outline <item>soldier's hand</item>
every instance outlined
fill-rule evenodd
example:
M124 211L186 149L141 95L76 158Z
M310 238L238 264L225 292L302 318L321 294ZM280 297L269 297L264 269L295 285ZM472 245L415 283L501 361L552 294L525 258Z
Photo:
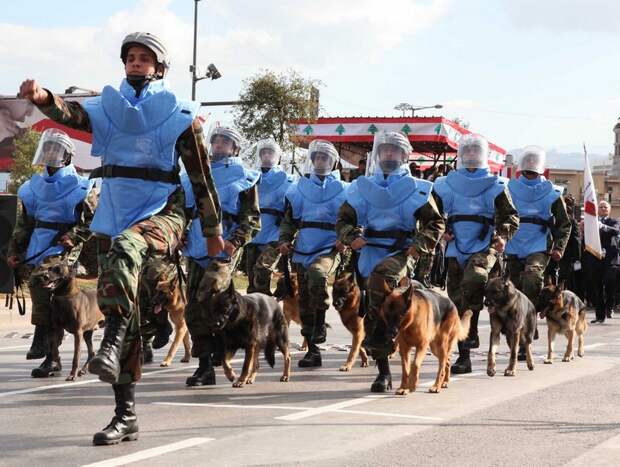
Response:
M408 248L407 253L407 255L417 260L420 256L420 252L418 251L417 247L412 245L412 246Z
M216 236L214 237L209 237L206 239L207 245L207 252L210 257L214 257L220 254L224 249L224 241L222 236Z
M9 268L14 269L18 266L19 261L20 261L18 256L11 256L7 258L7 264Z
M346 246L341 242L338 239L335 244L335 247L337 251L341 253L345 251L346 250Z
M75 245L71 238L67 235L63 235L59 240L59 244L63 246L66 250L71 250Z
M559 250L555 249L551 252L551 258L552 260L557 262L561 260L562 256L562 254Z
M290 243L285 242L285 243L280 244L278 248L279 251L282 256L288 256L290 252Z
M499 253L503 253L505 248L506 241L501 237L497 237L493 244L494 249Z
M361 237L358 237L352 241L350 245L352 249L357 251L364 247L367 243L367 240Z
M443 235L443 240L447 242L449 242L453 240L455 236L448 232L445 232Z
M233 256L236 250L236 248L231 242L227 241L225 241L224 244L224 249L225 253L229 256Z
M48 95L47 91L42 88L35 80L29 79L24 81L23 81L20 87L19 96L32 102L36 104L43 104L47 101Z

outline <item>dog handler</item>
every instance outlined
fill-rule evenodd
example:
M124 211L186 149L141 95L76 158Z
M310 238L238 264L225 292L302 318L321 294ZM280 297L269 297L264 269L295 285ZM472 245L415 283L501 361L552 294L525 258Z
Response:
M50 352L51 322L51 293L39 283L37 271L43 270L52 259L60 257L71 265L77 261L84 242L91 236L88 228L96 207L96 195L92 190L93 183L86 178L78 175L71 159L75 154L75 145L66 133L57 129L47 129L42 134L32 164L44 167L42 174L36 174L19 188L18 193L22 208L18 218L8 252L8 266L14 268L19 282L31 276L28 284L32 303L31 321L35 328L33 342L26 356L28 360L46 357L40 366L32 370L32 377L46 377L61 370L60 361L54 361Z
M112 384L116 403L115 414L108 426L94 435L93 444L111 444L138 438L138 427L134 401L135 384L141 377L141 343L136 299L139 274L147 258L166 256L179 241L186 223L184 211L185 195L179 185L178 157L182 158L188 172L210 254L216 255L224 248L221 232L219 203L207 161L201 125L197 118L198 104L177 99L164 76L170 64L167 51L160 39L149 33L137 32L128 35L122 42L120 53L126 73L119 90L107 85L100 96L87 100L83 106L76 102L65 102L32 80L23 81L20 90L21 96L32 101L47 116L58 122L93 134L92 155L102 158L102 167L96 170L96 175L103 178L99 203L90 228L98 237L98 255L100 270L97 292L99 306L106 317L106 325L100 349L89 365L90 371L98 375L101 380Z
M367 283L368 295L368 304L364 321L366 336L364 344L376 361L379 373L371 387L371 392L384 392L392 387L388 356L393 352L393 336L389 335L384 322L377 319L378 312L385 298L385 283L393 290L404 276L412 276L416 261L421 255L433 252L444 231L445 224L432 195L432 183L412 176L407 162L412 149L407 136L398 132L381 132L376 134L372 153L365 176L358 177L348 188L346 201L340 209L336 225L339 241L359 252L358 266L360 274Z
M210 136L210 162L214 181L218 191L223 213L223 236L225 240L224 251L218 255L210 255L201 239L201 219L195 215L189 226L183 254L189 258L188 269L188 302L185 313L186 322L192 339L192 356L199 358L199 365L194 374L185 380L188 386L215 385L214 355L220 353L219 343L213 335L214 321L219 310L211 309L210 299L214 294L227 289L242 256L243 248L261 228L257 184L259 173L244 167L241 160L238 156L241 142L241 136L236 129L228 127L216 127ZM182 182L188 193L192 188L187 177L183 175ZM186 201L186 207L190 210L194 208L191 196Z
M448 260L447 283L448 295L455 303L461 315L469 308L473 313L468 339L458 344L459 357L450 370L455 374L471 373L470 348L479 348L478 327L478 318L483 307L484 289L490 273L497 260L497 254L503 253L506 242L512 238L519 225L519 218L506 186L507 180L491 174L488 165L488 143L482 136L470 134L460 138L457 154L457 170L435 180L434 190L440 210L447 218L447 232L444 236L448 242L446 253Z

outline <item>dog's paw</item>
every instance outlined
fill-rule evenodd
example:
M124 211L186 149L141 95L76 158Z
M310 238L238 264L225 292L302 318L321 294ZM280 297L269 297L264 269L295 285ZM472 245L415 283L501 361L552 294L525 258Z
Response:
M79 377L83 376L88 373L87 369L85 368L83 368L78 371L77 376Z
M549 358L545 358L544 362L542 363L547 364L553 364L553 360Z
M365 368L369 366L369 365L368 361L362 361L360 365L361 368Z
M351 370L352 366L353 365L347 364L343 364L345 365L340 366L339 371L343 372L347 372Z
M535 367L536 366L532 363L533 364L527 364L527 367L529 371L533 371Z
M287 382L289 381L289 377L284 375L282 377L281 375L280 381L283 382Z
M434 385L430 387L428 391L430 393L438 393L440 392L440 388L438 386Z
M240 388L244 386L244 382L240 380L237 380L233 382L232 387L236 388Z
M569 362L574 358L571 356L564 356L562 360L562 362Z
M169 367L170 365L170 361L165 360L160 363L160 367Z
M506 369L504 373L504 376L514 376L516 375L516 371L513 369Z
M444 381L441 386L441 388L446 389L444 388L448 388L448 382L446 382Z
M577 355L579 356L577 357L583 358L585 354L583 350L581 351L579 351Z
M76 377L76 375L72 373L68 375L65 381L75 381Z
M231 382L235 381L236 377L237 378L235 373L233 372L229 372L231 373L225 373L226 378Z
M397 395L404 396L408 394L409 390L410 389L404 388L400 388L396 390L395 394Z
M182 363L188 363L190 362L190 358L189 356L185 356L179 361Z
M495 376L496 372L497 371L493 368L487 368L487 374L490 378L491 377Z

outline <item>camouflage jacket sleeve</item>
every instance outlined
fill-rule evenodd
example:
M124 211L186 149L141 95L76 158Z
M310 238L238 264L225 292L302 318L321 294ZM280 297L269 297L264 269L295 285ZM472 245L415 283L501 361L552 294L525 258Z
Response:
M218 195L212 175L207 150L204 139L202 125L198 119L194 119L191 126L177 139L176 148L183 162L189 177L195 197L196 205L203 229L203 234L207 237L222 235L221 221L222 217L221 208Z
M79 102L71 101L65 101L60 97L55 95L50 91L46 89L48 96L47 102L41 105L37 105L38 109L48 117L53 120L74 129L92 133L92 130L88 114L84 109Z
M294 241L298 228L297 221L293 217L293 212L292 207L288 201L285 201L285 208L284 215L279 228L279 243L291 243Z
M21 202L18 211L16 222L11 240L8 249L7 256L16 256L23 260L29 244L32 233L34 231L35 221L34 217L29 215Z
M97 204L98 198L94 189L92 189L86 198L78 207L80 215L78 222L74 227L65 233L76 247L87 241L91 234L89 228L92 221Z
M436 246L445 231L445 220L441 214L435 199L435 195L431 195L428 201L416 211L417 228L414 234L414 245L420 254L433 254Z
M554 242L553 249L560 251L563 254L570 238L572 227L571 219L568 214L564 199L561 195L551 206L551 211L555 220L555 224L552 230L553 244Z
M507 188L495 198L495 233L492 242L498 236L507 241L511 239L519 228L519 218L518 213L512 201L512 200Z
M336 224L336 231L338 236L338 240L345 245L350 245L353 240L363 235L363 229L357 225L357 215L355 210L346 200L339 209Z
M229 240L236 248L244 247L260 230L260 214L257 184L249 189L240 193L239 198L238 226L232 233Z

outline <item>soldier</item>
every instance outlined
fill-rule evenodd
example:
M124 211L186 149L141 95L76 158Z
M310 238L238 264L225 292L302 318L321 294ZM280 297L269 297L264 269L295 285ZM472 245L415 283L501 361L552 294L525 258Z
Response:
M407 136L398 132L381 132L376 135L366 175L358 178L347 190L347 197L338 214L337 229L339 241L359 252L358 268L367 285L368 295L368 304L364 321L366 336L364 344L376 361L379 374L371 386L371 392L385 392L392 387L388 356L392 353L394 344L383 321L377 319L377 314L385 298L385 284L394 289L404 276L411 277L417 260L422 254L431 255L445 228L444 221L431 194L433 186L430 182L413 177L407 164L412 149Z
M195 216L190 223L183 254L189 258L188 271L188 302L185 313L186 322L192 339L192 356L199 358L199 365L194 374L185 380L188 386L215 385L214 356L220 350L216 338L213 334L213 321L216 310L210 310L210 299L212 295L227 288L242 256L243 248L260 229L260 213L258 201L258 192L256 184L259 178L259 173L245 168L238 156L240 148L241 136L233 127L216 127L210 137L210 157L213 176L223 211L223 236L225 240L224 251L219 255L209 255L201 238L201 220ZM181 180L187 192L191 192L191 187L184 175ZM191 202L187 207L192 208Z
M31 323L35 326L33 342L26 356L27 360L45 358L39 367L33 369L31 375L36 378L47 377L52 373L60 371L60 361L54 361L50 352L51 322L51 295L49 290L41 287L36 272L41 269L52 259L60 256L71 264L77 263L83 244L91 236L88 227L92 219L96 203L96 196L92 190L93 183L78 174L71 161L75 153L74 143L66 133L57 129L47 129L41 136L32 165L45 167L42 174L36 174L19 188L18 195L22 207L9 248L7 264L12 268L16 268L18 283L30 276L28 284L32 305Z
M520 221L518 230L506 246L509 276L512 282L535 304L544 282L544 274L550 259L558 263L563 255L571 233L571 223L562 195L562 188L555 186L544 177L546 154L542 148L532 146L525 148L518 165L520 176L508 183L509 192L519 214Z
M469 335L466 340L458 344L459 356L451 370L454 374L471 373L470 348L479 348L478 319L483 306L484 289L490 272L497 260L497 255L503 253L506 243L514 234L519 226L518 215L506 186L508 180L491 174L488 167L488 143L482 136L470 134L460 138L457 154L457 170L437 179L434 188L439 208L447 217L447 231L444 237L449 243L446 252L448 260L447 281L448 295L456 304L461 314L470 308L473 312Z
M340 180L340 174L335 168L339 158L338 152L332 143L322 140L314 140L309 145L307 161L303 177L291 186L285 195L287 200L284 218L280 227L279 246L280 253L284 256L288 256L295 241L292 260L299 281L299 302L301 325L301 333L308 341L308 351L298 363L299 367L318 367L323 364L318 345L326 341L325 313L329 307L328 278L335 273L340 261L339 250L341 246L336 237L335 226L338 210L345 200L347 183Z
M143 264L150 258L165 258L176 247L186 223L183 190L179 187L178 156L182 158L191 180L210 254L217 255L222 249L219 202L213 183L207 159L200 156L206 153L200 120L196 118L199 104L178 100L164 78L169 65L166 48L157 37L148 33L138 32L127 35L119 51L126 75L118 90L108 85L104 88L101 95L85 102L84 106L76 102L66 102L32 80L23 81L20 90L20 95L34 102L43 113L58 122L93 134L92 155L102 158L102 167L95 170L95 176L103 177L99 205L90 228L97 236L100 271L97 292L99 306L106 317L106 326L99 351L89 364L89 370L113 386L116 404L115 415L107 427L94 435L93 444L115 444L123 440L135 440L139 436L135 407L135 383L140 379L141 347L138 311L136 301L138 281Z
M280 166L281 150L278 144L273 140L262 140L257 143L258 164L261 172L258 184L258 191L260 203L261 223L261 230L253 239L247 247L246 256L246 269L249 281L248 292L260 292L271 296L270 286L272 275L276 268L281 256L277 248L277 244L279 236L279 227L284 214L285 194L293 181L293 177L285 173Z

